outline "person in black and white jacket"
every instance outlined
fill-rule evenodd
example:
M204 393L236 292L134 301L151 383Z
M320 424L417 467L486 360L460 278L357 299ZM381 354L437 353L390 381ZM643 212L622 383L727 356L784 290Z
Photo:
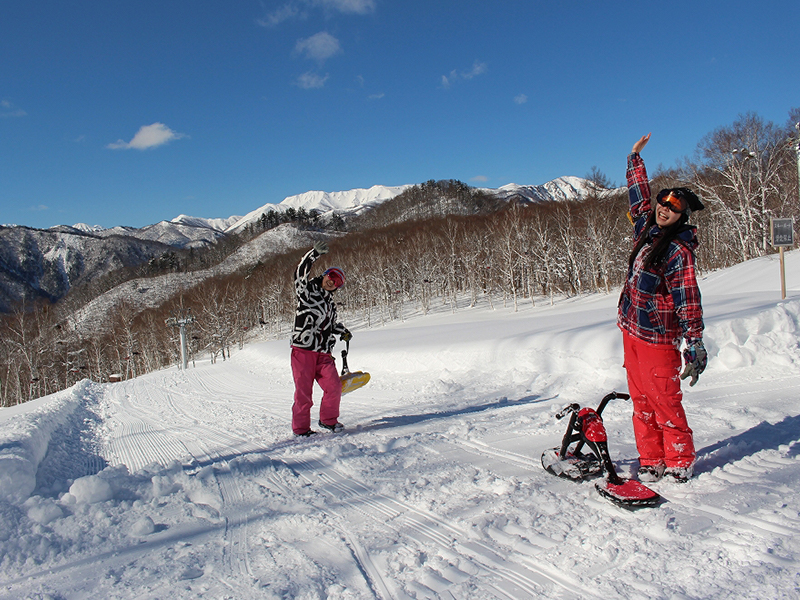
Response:
M353 336L345 326L337 320L336 306L331 295L345 283L344 273L337 267L328 268L322 275L309 280L309 273L314 262L329 250L326 242L317 242L300 262L295 272L294 281L297 305L291 343L291 362L295 386L294 402L292 412L292 428L295 436L310 436L317 433L310 428L313 384L316 380L324 392L320 405L319 426L337 433L344 428L338 421L341 396L341 381L331 354L338 334L343 341L349 341Z

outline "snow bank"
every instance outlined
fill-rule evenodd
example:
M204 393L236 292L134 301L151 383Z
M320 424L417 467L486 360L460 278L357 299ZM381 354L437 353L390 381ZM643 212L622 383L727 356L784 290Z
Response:
M783 367L800 364L800 347L798 343L798 332L800 332L800 301L789 301L778 304L773 308L745 317L733 319L709 326L704 337L711 361L709 366L729 370L757 365Z
M15 504L21 504L27 500L35 488L37 471L48 450L51 437L56 430L66 422L87 396L91 396L94 385L91 381L85 380L76 384L71 388L47 397L48 401L33 411L19 414L0 427L0 499Z
M125 465L107 467L95 474L79 477L73 481L68 491L56 497L34 495L18 505L0 500L0 573L7 582L23 575L24 569L58 560L74 560L87 551L108 557L131 543L136 544L175 526L190 538L196 532L216 527L221 521L217 507L221 507L222 501L213 466L196 473L186 472L180 463L174 462L165 466L153 466L131 474ZM179 562L170 569L176 572L173 578L178 579L194 565ZM5 598L3 588L0 583L0 598Z

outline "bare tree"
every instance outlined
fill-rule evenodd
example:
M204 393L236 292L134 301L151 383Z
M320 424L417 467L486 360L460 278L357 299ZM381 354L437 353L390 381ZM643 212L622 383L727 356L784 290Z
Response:
M787 132L753 113L740 116L731 126L721 127L706 136L698 146L698 162L689 165L692 182L732 232L738 249L737 260L747 260L769 252L769 220L771 216L777 216L783 203L782 198L781 174L786 172L791 156Z

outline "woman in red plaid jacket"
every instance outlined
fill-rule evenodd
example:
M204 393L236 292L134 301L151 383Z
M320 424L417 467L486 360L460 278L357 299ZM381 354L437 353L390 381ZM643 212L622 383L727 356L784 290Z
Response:
M629 260L629 267L618 305L618 325L623 333L624 361L634 409L633 423L640 460L639 480L651 482L668 476L676 481L685 482L692 476L695 453L692 435L682 405L681 379L691 376L693 385L706 366L706 353L702 343L703 321L700 291L696 280L694 251L698 244L695 227L688 224L689 214L704 208L698 197L688 188L663 189L652 203L647 173L640 153L650 139L649 133L636 142L629 157L626 177L629 191L630 213L634 226L634 247ZM687 345L683 353L686 365L682 374L680 346L684 339Z

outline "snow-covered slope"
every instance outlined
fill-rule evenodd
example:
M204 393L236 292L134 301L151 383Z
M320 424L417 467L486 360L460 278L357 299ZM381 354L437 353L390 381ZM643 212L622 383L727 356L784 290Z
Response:
M191 224L174 220L172 221L162 221L138 230L136 236L141 239L149 239L156 240L175 248L199 248L212 245L218 239L224 236L224 231L203 225Z
M223 232L240 219L240 216L232 216L225 218L207 218L193 217L185 215L180 215L171 220L171 223L180 224L193 227L205 228L217 231Z
M52 302L62 298L73 286L88 282L114 270L140 264L169 250L168 246L156 241L136 239L124 236L104 237L70 228L58 231L32 229L23 227L0 228L0 311L4 311L24 299L30 306L35 300L44 298Z
M190 289L210 277L227 275L265 260L272 255L281 254L313 243L315 234L298 230L291 225L285 224L265 232L240 247L220 264L208 269L184 273L169 273L154 277L132 279L121 284L93 299L73 314L69 320L70 325L84 337L91 337L105 331L109 324L109 312L116 306L124 302L129 309L136 313L148 308L156 308L181 291Z
M72 227L60 226L48 229L55 232L80 231L91 233L96 237L124 236L144 240L158 241L174 248L199 248L211 245L225 235L225 230L241 217L234 216L223 219L208 219L181 215L169 221L163 221L140 228L135 228L119 226L107 229L94 227L90 228L79 224Z
M620 335L614 323L616 295L586 297L514 311L481 307L412 318L374 329L360 328L355 315L342 315L354 331L349 364L372 373L372 382L342 399L343 434L294 440L289 428L293 389L286 339L252 344L225 362L202 362L185 372L173 368L117 384L80 383L70 389L0 413L0 598L207 598L454 599L793 599L797 598L800 557L800 252L787 253L789 299L780 301L775 257L759 259L701 280L707 325L708 367L695 387L685 389L684 402L699 451L695 477L687 484L651 484L667 500L659 507L629 513L600 498L591 482L575 483L549 476L539 464L542 452L559 444L566 425L553 417L567 403L595 404L607 391L626 389ZM637 467L629 403L616 401L603 414L618 472L628 477Z

